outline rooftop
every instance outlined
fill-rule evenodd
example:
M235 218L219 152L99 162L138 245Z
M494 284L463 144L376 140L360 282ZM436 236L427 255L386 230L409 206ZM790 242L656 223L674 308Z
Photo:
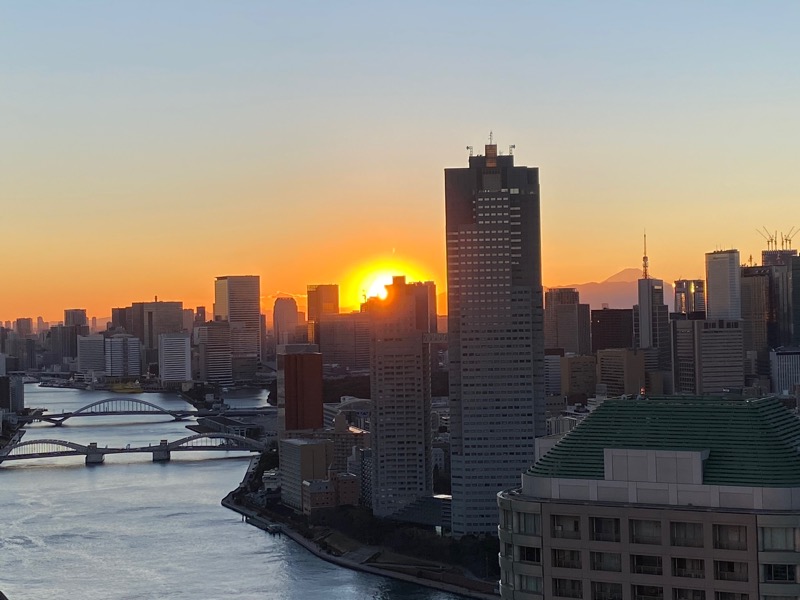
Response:
M530 476L581 479L604 479L604 449L709 450L703 467L703 483L710 485L732 485L774 487L800 487L800 420L775 397L751 400L724 400L715 398L654 397L647 399L608 399L565 436L527 472Z

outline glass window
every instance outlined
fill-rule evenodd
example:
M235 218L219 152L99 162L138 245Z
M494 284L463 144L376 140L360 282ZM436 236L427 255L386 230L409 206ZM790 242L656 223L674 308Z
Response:
M519 583L518 590L537 593L542 593L542 578L528 575L519 575Z
M519 513L519 522L520 532L531 535L541 535L541 514Z
M591 570L600 571L604 571L621 572L621 554L616 553L590 552L590 566Z
M672 575L678 577L704 578L705 574L704 569L704 560L700 559L676 558L672 558Z
M730 561L714 561L714 569L715 579L726 581L735 581L744 582L748 581L747 563Z
M575 539L580 539L580 520L578 516L558 515L552 515L552 535L554 538Z
M715 600L749 600L749 595L745 593L725 592L719 592L718 590L715 594Z
M661 556L637 555L631 555L631 572L641 574L662 575L662 560Z
M618 583L598 582L593 581L591 584L591 596L592 600L622 600L622 585Z
M663 600L663 588L656 586L632 585L632 592L633 600Z
M629 521L630 531L630 540L632 543L661 545L661 522L652 520L640 520L632 519Z
M705 600L705 591L701 590L673 588L673 600Z
M541 549L537 547L519 546L519 560L523 562L541 563Z
M713 524L713 528L714 548L718 549L735 550L747 550L747 527L740 525Z
M591 539L597 541L620 542L620 519L616 518L590 517L591 531Z
M582 580L562 579L553 578L552 582L553 588L553 596L571 598L582 598Z
M765 564L763 567L764 582L796 582L796 569L795 565L781 564Z
M759 529L759 542L760 550L795 550L795 532L794 528L766 527Z
M552 567L564 568L581 569L581 552L576 550L554 549L552 551Z
M501 509L501 524L502 528L509 531L513 531L513 513L509 510Z
M681 522L670 522L671 543L673 546L694 547L703 547L704 543L703 536L703 527L702 523Z

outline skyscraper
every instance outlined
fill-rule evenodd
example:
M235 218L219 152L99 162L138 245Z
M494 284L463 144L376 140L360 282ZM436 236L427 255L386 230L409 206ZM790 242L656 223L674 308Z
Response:
M88 324L87 320L86 309L64 309L64 326L85 326Z
M337 284L318 284L307 286L307 317L309 330L308 334L309 342L319 344L319 323L323 315L334 315L339 313L339 288Z
M552 288L545 292L544 325L545 348L562 348L567 353L582 355L589 354L591 350L590 341L590 305L579 303L579 292L573 288Z
M485 156L470 156L468 168L445 169L446 239L448 279L448 314L449 386L451 424L452 528L455 536L496 531L496 491L516 485L517 475L531 465L535 457L534 437L546 434L544 378L543 300L541 278L540 207L538 169L514 165L514 155L498 156L496 144L485 146Z
M215 321L227 321L230 325L230 337L232 368L232 376L235 381L248 381L254 379L261 352L260 303L260 276L244 275L217 277L215 283L215 300L213 309Z
M295 335L299 321L297 304L294 298L288 297L281 297L275 299L273 310L273 326L276 346L291 344L295 342Z
M705 312L705 281L700 279L691 280L682 279L674 281L674 313L687 314L698 312Z
M615 309L605 308L591 311L591 334L592 352L596 354L598 350L610 348L633 348L633 309Z
M371 483L372 509L375 516L390 517L421 497L429 496L433 493L431 451L432 434L430 424L431 405L430 355L424 334L435 333L435 286L433 282L409 283L401 276L393 278L393 283L386 286L387 295L385 299L374 297L367 300L363 309L371 318L370 377L372 407L371 428L373 471Z
M192 381L191 364L191 341L189 332L181 332L179 333L166 333L159 335L159 378L163 384L167 382L174 383Z
M323 429L323 380L322 357L315 344L291 344L277 346L277 429L280 439L286 433L294 430Z
M719 319L737 320L741 318L740 256L738 250L723 250L705 253L706 263L706 311L708 320Z
M662 280L647 277L638 280L638 305L634 306L634 337L635 347L645 349L645 367L647 375L644 389L649 393L663 393L671 390L672 366L671 338L669 320L669 308L664 302L664 286Z

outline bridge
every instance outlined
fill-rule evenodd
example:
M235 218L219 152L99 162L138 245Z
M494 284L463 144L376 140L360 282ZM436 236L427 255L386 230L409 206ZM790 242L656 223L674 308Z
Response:
M121 448L98 447L97 443L91 443L87 446L68 441L53 439L40 439L21 442L3 448L0 452L0 464L11 461L68 456L85 456L85 464L90 465L103 463L106 455L111 454L142 453L151 453L155 462L169 461L173 452L198 451L239 451L260 452L266 449L266 443L239 435L213 432L193 435L171 442L162 439L158 445L134 447L128 446Z
M90 417L136 415L165 415L177 421L192 417L226 416L230 417L243 416L253 416L269 414L274 411L274 408L229 409L170 409L136 398L109 398L86 405L74 411L51 414L45 413L29 420L46 421L60 427L68 419L80 417Z

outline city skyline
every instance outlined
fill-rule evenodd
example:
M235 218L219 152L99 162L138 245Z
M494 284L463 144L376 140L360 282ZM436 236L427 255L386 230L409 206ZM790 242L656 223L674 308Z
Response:
M480 149L493 129L498 148L543 171L543 281L549 288L599 280L638 263L641 231L647 228L654 275L666 281L703 277L703 254L716 249L738 247L744 262L765 247L755 227L787 231L800 185L794 174L800 127L794 108L800 96L796 66L785 58L800 50L793 28L800 7L780 3L768 11L740 4L721 11L712 6L553 5L520 6L512 22L476 3L460 6L348 7L199 3L94 5L6 3L0 10L0 75L5 92L0 100L0 191L7 225L0 249L8 258L0 314L6 319L40 314L52 322L66 306L85 306L91 315L107 316L110 308L157 297L210 307L213 278L225 273L259 274L265 299L279 292L302 295L310 282L339 282L343 308L356 305L375 274L406 275L411 280L445 282L441 169L465 161L467 144ZM516 84L507 94L481 93L475 89L507 89L510 79ZM753 218L754 207L767 205L770 213Z

